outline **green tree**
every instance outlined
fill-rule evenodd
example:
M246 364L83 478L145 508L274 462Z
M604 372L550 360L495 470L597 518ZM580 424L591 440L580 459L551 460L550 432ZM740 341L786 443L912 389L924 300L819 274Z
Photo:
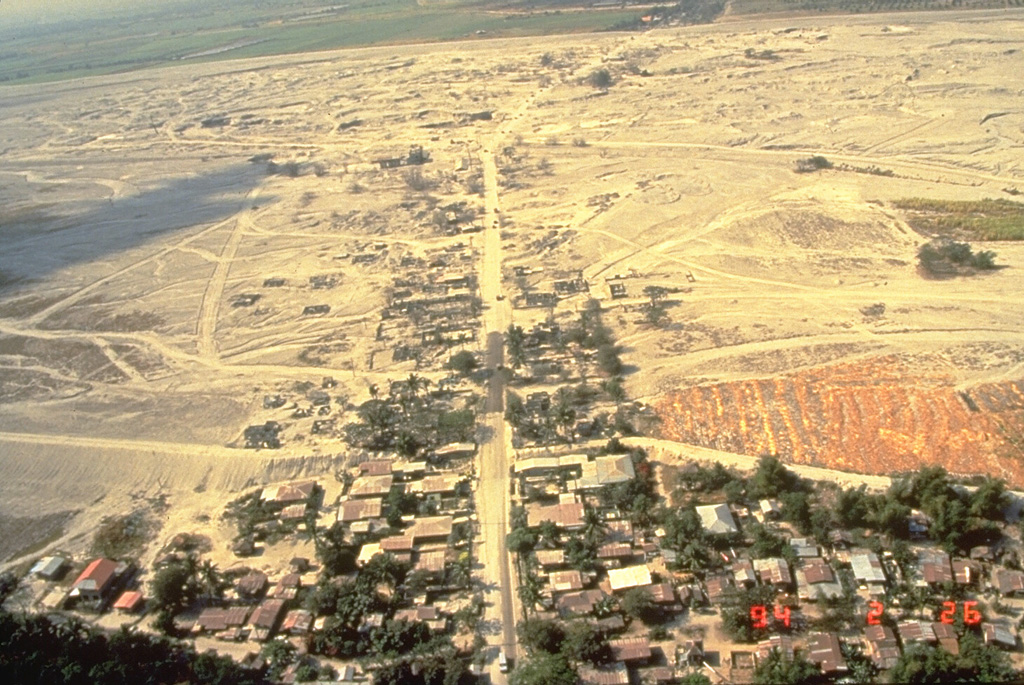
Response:
M513 369L518 369L525 364L525 332L521 326L510 324L506 332L505 340L507 349L509 356L509 362Z
M442 444L454 442L467 442L473 439L476 427L476 418L473 411L469 408L456 410L439 412L436 419L437 441Z
M802 685L824 681L819 669L799 653L795 654L791 660L778 649L772 649L767 658L759 662L755 670L754 681L757 685Z
M811 510L809 498L806 493L800 492L783 492L780 497L782 504L782 517L786 520L792 522L802 534L810 534L812 529L811 522Z
M970 511L971 515L987 520L1001 522L1005 520L1005 510L1009 503L1009 496L1006 489L1006 484L1003 480L991 477L986 477L970 497Z
M596 567L598 545L594 539L581 538L577 536L570 537L565 546L565 561L573 568L585 572L594 570Z
M447 363L447 367L463 376L467 376L479 367L479 363L475 355L471 352L467 350L462 350L451 357Z
M636 587L625 592L620 602L622 610L629 616L642 621L646 624L657 622L660 616L655 603L651 594L646 588Z
M356 560L358 553L357 548L346 540L344 526L340 523L336 523L319 537L315 543L316 555L322 566L324 573L331 576L336 576L350 573L356 570Z
M526 618L519 622L516 628L517 636L520 643L532 654L544 652L551 654L556 654L560 652L565 635L561 626L558 622L539 618Z
M619 403L625 400L627 396L621 377L613 377L602 382L601 385L602 388L614 402Z
M865 527L870 509L869 504L869 498L866 493L866 484L855 489L851 488L841 490L836 499L835 512L839 525L844 528Z
M747 489L750 496L755 499L778 497L784 493L802 490L802 485L798 476L786 468L776 456L764 455L759 459L757 468L749 480Z
M940 683L955 682L959 680L957 660L953 655L943 649L918 643L908 646L890 672L890 676L893 682L911 685L922 685L930 683Z
M605 635L592 624L584 620L575 620L565 624L563 641L560 648L561 654L574 663L590 663L596 665L606 663L611 660L611 650Z
M587 84L596 89L606 90L612 83L612 78L608 70L603 68L593 71L587 78Z
M268 674L273 679L278 679L285 668L294 662L296 658L296 647L287 641L272 640L265 644L261 651L262 657L268 661Z
M532 551L537 543L537 538L529 529L523 528L515 528L506 537L506 548L511 551L519 555L524 555Z
M960 652L957 658L958 666L961 672L967 675L967 679L983 683L998 683L1020 681L1021 672L1015 670L1007 654L995 647L984 643L973 633L967 633L960 640Z
M522 663L510 674L509 681L510 685L576 685L578 678L578 674L569 661L562 654L536 653Z
M620 376L624 367L619 355L619 350L614 344L606 343L598 347L596 355L596 360L599 367L606 373L611 376Z
M528 415L525 405L521 397L512 391L506 392L506 404L505 418L513 427L518 429L526 419Z
M152 607L158 611L168 616L173 616L190 605L197 598L200 591L200 586L197 580L197 565L192 556L183 561L169 564L156 573L152 583Z
M691 672L676 681L681 685L712 685L712 681L703 672Z

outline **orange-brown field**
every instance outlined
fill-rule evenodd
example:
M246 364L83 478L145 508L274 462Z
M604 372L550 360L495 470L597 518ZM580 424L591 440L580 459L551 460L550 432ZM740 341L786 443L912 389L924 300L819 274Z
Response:
M1024 380L1000 381L958 391L950 373L937 364L910 363L900 357L888 356L865 361L826 366L773 378L699 385L672 393L658 404L662 437L745 454L773 453L793 462L874 474L909 472L924 464L940 464L956 474L989 473L1002 476L1016 486L1024 485L1024 447L1019 440L1024 424Z

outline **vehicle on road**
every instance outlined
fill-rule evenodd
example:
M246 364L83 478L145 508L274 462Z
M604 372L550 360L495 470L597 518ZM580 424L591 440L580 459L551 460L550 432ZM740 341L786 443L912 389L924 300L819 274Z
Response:
M502 301L505 299L505 295L501 294L499 294L496 299L498 300L496 301Z
M500 649L498 657L499 671L502 673L507 673L509 670L509 665L504 649Z

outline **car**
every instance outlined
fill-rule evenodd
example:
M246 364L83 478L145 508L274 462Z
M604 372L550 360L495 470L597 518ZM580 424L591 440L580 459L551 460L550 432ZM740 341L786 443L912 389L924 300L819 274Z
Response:
M502 301L505 299L505 295L501 294L499 294L496 299L498 300L496 301Z
M498 657L499 671L502 673L507 673L509 670L509 666L507 658L504 649L500 649Z

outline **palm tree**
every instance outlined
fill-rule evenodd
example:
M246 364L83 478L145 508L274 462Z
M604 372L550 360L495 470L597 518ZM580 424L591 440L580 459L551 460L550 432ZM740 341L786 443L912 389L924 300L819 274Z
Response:
M506 343L512 368L517 369L525 364L525 351L524 347L525 339L525 335L522 327L510 324L506 332Z
M529 615L541 598L539 583L536 577L528 573L518 588L519 597L523 605L524 614Z
M571 428L575 423L577 416L576 410L574 408L570 392L564 387L559 389L555 396L555 404L553 408L554 420L565 432L566 439L571 443L572 441L572 433Z
M597 545L604 541L604 533L605 525L600 515L597 510L591 507L587 507L584 512L584 528L583 530L585 539L590 543Z
M420 390L426 390L432 382L428 379L411 372L406 382L407 388L412 397L418 396Z
M209 560L205 560L198 568L197 574L205 596L219 600L223 599L224 593L229 584L224 578L216 565Z

